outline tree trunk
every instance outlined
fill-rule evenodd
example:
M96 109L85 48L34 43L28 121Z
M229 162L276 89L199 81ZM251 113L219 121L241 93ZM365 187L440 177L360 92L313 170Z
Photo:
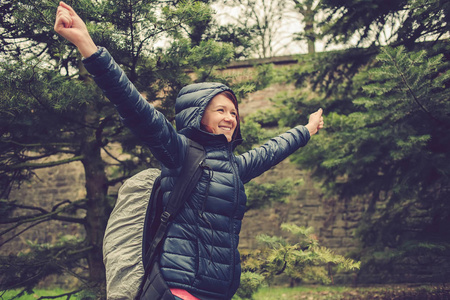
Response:
M83 133L83 137L81 143L82 161L85 171L87 207L86 214L86 223L85 227L87 243L91 248L87 257L89 268L89 277L92 287L104 294L99 298L105 297L105 272L102 253L103 238L108 218L108 204L107 193L108 189L105 165L101 156L101 131L86 127ZM85 122L93 126L98 126L99 122L99 116L94 104L87 104L85 108Z
M315 0L305 0L307 1L293 0L299 12L303 17L303 21L305 25L304 30L305 39L306 39L308 47L308 53L311 54L315 53L315 41L317 36L314 30L316 8L313 8Z
M83 161L85 172L87 199L86 224L85 226L87 242L92 248L89 252L88 256L89 272L89 277L92 284L97 285L103 285L105 278L105 268L104 270L102 251L103 237L108 218L107 213L107 180L103 162L100 156L100 148L95 146L95 142L89 141L83 152L86 158Z
M308 47L308 53L311 54L315 53L315 43L316 35L314 31L315 12L312 8L312 3L308 3L304 14L305 28L305 33L307 41Z

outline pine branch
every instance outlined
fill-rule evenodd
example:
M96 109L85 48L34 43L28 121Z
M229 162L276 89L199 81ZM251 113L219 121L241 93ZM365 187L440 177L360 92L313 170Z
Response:
M50 212L46 212L46 213L27 216L22 216L13 218L9 218L1 220L0 224L3 224L18 223L15 225L19 226L23 224L43 219L50 220L54 220L65 221L74 223L85 224L85 220L80 218L69 217L63 216L58 216L59 213L64 212L62 211L68 208L66 206L65 208ZM6 233L5 231L1 232L0 231L0 236Z
M74 251L70 251L68 254L69 256L73 256L79 254L87 253L92 250L93 247L91 246L87 246L89 247L85 247L85 248Z
M44 222L48 220L41 220L31 225L30 225L24 229L15 234L7 239L1 243L0 244L0 248L4 245L12 240L26 231L38 225L39 224ZM0 232L0 236L1 236L10 231L18 227L19 225L15 226L13 226L2 232Z
M71 292L70 292L54 296L42 296L38 298L38 300L43 299L55 299L60 298L66 296L69 300L71 296L76 294L82 291L82 289L79 289Z
M397 60L384 48L383 47L383 52L388 56L393 64L393 65L400 76L402 81L408 90L410 94L416 103L420 108L422 110L432 119L437 122L437 123L442 124L442 122L431 114L424 106L419 100L410 84L409 83L407 78L405 74L401 69L399 65Z
M284 263L281 269L276 272L275 275L281 275L285 270L287 266L287 262L286 257L288 253L286 251L283 258L284 262Z
M71 270L67 267L62 265L59 265L63 271L76 278L81 282L86 285L89 281L86 277L82 276ZM91 248L86 250L89 250L93 248L91 247L89 247Z
M120 160L106 149L105 147L102 147L102 150L111 158L116 161L121 165L124 165L123 161Z
M26 286L28 282L32 282L33 281L37 278L41 277L43 273L42 270L41 272L36 274L36 275L29 278L25 280L20 282L16 282L16 283L10 286L7 286L6 289L10 290L20 286ZM15 299L16 297L12 298Z
M42 213L48 213L48 211L40 207L25 205L11 203L7 203L12 206L14 207L12 208L17 208L33 210L37 210L41 212ZM0 224L2 224L1 222Z
M23 289L17 294L10 299L11 300L18 299L18 298L23 296L27 290L26 288L24 289ZM2 297L4 295L2 294L6 292L6 288L5 290L1 295L0 293L0 297Z
M125 175L108 181L106 186L114 186L114 185L127 179L131 177L129 175Z
M52 143L42 143L30 144L26 144L18 142L11 140L7 140L9 141L3 141L3 142L12 144L17 145L23 147L29 148L42 147L54 146L61 147L66 147L73 146L73 143L58 142Z
M41 100L39 96L34 93L31 87L31 79L30 79L27 86L29 94L35 99L37 103L43 107L47 112L61 118L62 123L66 123L68 119L69 120L76 124L80 125L83 128L89 128L94 130L97 128L96 127L87 123L84 123L77 120L68 115L63 116L57 112L56 111Z
M84 159L84 155L79 155L81 156L77 156L70 158L57 161L48 162L44 163L21 163L10 165L5 165L0 167L1 172L2 171L11 171L18 170L26 168L36 169L45 168L61 165Z

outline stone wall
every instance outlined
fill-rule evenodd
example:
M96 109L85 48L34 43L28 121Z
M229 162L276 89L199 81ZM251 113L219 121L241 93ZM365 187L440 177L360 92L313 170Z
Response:
M315 232L321 244L333 249L337 252L343 254L355 248L356 242L353 238L353 231L360 217L362 207L354 206L350 207L345 203L323 197L318 187L318 183L313 181L308 172L299 170L287 159L255 180L259 182L274 182L283 178L301 179L302 182L291 197L289 203L276 204L269 208L249 210L245 216L240 241L241 249L251 249L257 247L255 238L256 234L265 233L271 235L282 235L279 225L285 222L292 222L300 226L310 226L315 228ZM30 182L22 184L22 186L11 193L10 198L26 205L43 207L50 212L53 206L65 200L82 199L85 193L83 168L80 163L72 163L61 167L54 167L36 171L36 177ZM53 221L43 223L17 237L0 249L2 254L7 254L26 247L28 243L54 243L63 235L78 235L82 233L78 225L64 222ZM28 225L24 225L12 231L11 235L17 234ZM0 242L6 241L4 236ZM2 229L8 228L3 224Z
M334 199L327 199L321 192L318 186L318 183L313 180L308 172L299 170L287 159L274 168L255 180L257 182L274 182L283 178L288 178L301 179L301 184L297 187L287 203L278 203L266 208L261 209L249 210L245 215L240 238L240 249L253 249L257 247L256 235L263 233L265 234L288 237L290 236L279 228L282 223L293 223L299 226L313 227L320 245L325 246L331 249L336 253L344 255L356 249L357 245L357 241L353 234L361 215L362 207L355 206L350 207L346 204Z

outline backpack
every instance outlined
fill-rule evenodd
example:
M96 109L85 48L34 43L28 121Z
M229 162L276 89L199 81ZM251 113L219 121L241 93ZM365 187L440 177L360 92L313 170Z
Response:
M160 186L160 169L147 169L126 180L119 190L117 200L106 227L103 244L103 259L106 271L107 300L130 299L149 299L154 300L161 299L165 300L174 298L159 272L157 261L159 247L164 237L168 225L185 201L185 197L190 195L201 175L205 156L205 151L203 147L194 141L187 139L189 145L181 171L166 205L163 210L162 193Z

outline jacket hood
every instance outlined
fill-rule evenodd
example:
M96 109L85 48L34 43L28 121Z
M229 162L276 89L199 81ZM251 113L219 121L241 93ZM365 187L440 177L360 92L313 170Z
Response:
M204 143L211 140L215 141L219 140L226 139L224 135L216 135L206 132L201 129L201 120L207 106L213 97L222 92L229 91L234 94L234 92L227 86L220 83L205 82L201 83L191 84L186 86L181 89L177 97L175 107L176 116L175 118L177 131L187 137L200 143ZM240 130L240 126L237 126L234 141L235 146L239 144L242 139Z

